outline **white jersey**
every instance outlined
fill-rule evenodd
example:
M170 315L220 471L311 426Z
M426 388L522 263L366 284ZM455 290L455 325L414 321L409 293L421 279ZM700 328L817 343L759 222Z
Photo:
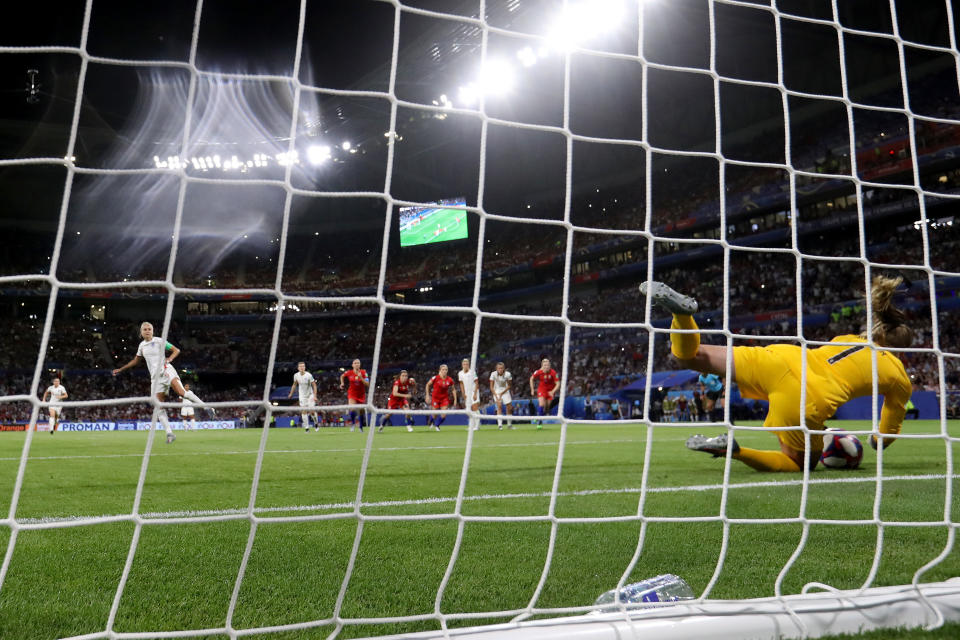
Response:
M181 415L184 417L191 417L191 418L195 416L195 412L192 401L186 398L182 398L182 402Z
M471 404L475 401L477 388L477 374L472 370L465 372L461 370L458 374L458 379L463 386L464 400L465 405Z
M314 378L310 372L305 372L302 374L298 372L294 374L294 383L298 388L300 402L302 403L310 401L314 397L313 388Z
M504 375L500 375L497 371L493 371L490 376L490 379L493 383L493 389L495 394L502 394L509 389L513 377L509 371L504 371Z
M141 341L136 354L145 360L151 379L151 393L155 395L159 393L167 393L174 379L179 379L179 375L174 367L166 361L166 348L169 343L164 343L163 338L155 337L149 341Z
M46 394L49 394L49 401L55 405L59 405L59 402L67 395L67 391L63 385L55 386L51 385L46 389Z
M137 355L145 360L150 374L151 378L156 378L163 369L166 364L166 345L161 337L155 337L148 341L142 341L138 348Z

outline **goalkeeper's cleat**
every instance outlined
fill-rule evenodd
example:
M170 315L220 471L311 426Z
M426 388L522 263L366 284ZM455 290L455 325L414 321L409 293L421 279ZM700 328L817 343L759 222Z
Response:
M653 303L658 304L672 313L679 315L692 315L696 313L698 309L698 304L694 298L681 294L674 290L664 283L656 281L650 281L640 284L640 292L649 297Z
M700 433L689 437L685 444L687 448L694 451L702 451L713 455L713 457L720 457L726 455L729 439L731 446L732 454L737 455L740 451L740 447L734 438L728 438L728 434L722 434L712 438L708 438Z
M411 425L407 425L407 427L406 427L408 432L413 432L414 430L412 426Z
M171 432L167 434L166 439L166 443L169 444L173 443L176 439L176 438L175 434Z

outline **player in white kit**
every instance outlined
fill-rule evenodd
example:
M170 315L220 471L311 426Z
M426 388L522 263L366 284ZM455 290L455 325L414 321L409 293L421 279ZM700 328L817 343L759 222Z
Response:
M464 408L477 412L479 405L479 394L477 374L470 367L470 360L466 358L462 360L462 369L458 374L459 384L462 395L463 393ZM473 416L469 416L468 423L475 430L479 429L479 418Z
M301 422L305 432L309 432L309 418L312 414L314 421L314 430L319 432L319 417L315 409L317 393L317 389L316 382L311 373L306 371L305 362L299 362L297 366L298 370L293 377L294 383L288 394L288 398L292 397L293 393L296 388L299 392L299 406L303 409L312 409L309 411L301 411Z
M148 322L143 322L140 327L141 342L134 358L123 366L112 371L114 376L142 362L146 362L151 379L151 393L161 402L165 402L170 387L183 398L189 399L196 404L203 404L202 400L193 392L184 389L176 370L170 363L180 354L180 350L168 342L164 342L161 337L155 337L153 325ZM157 415L166 432L166 441L169 445L176 439L164 408L160 408ZM211 408L211 414L216 412ZM170 356L166 355L169 350Z
M51 385L45 390L42 401L47 402L48 396L53 404L48 405L49 416L50 434L54 433L59 423L59 419L62 413L62 405L57 404L68 397L67 391L60 383L60 378L54 378Z
M512 384L512 374L506 370L504 362L497 362L495 371L490 374L490 389L496 406L498 429L503 430L502 414L504 413L504 408L507 415L507 424L509 429L513 429L512 418L513 413L511 392Z
M193 402L187 398L182 398L181 417L185 429L192 430L196 430L195 410L193 406ZM190 386L188 382L183 384L185 392L190 391Z

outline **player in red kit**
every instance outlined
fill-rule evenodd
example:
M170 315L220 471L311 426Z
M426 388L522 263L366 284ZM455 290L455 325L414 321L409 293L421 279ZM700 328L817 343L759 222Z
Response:
M366 395L369 384L369 378L367 372L361 368L361 364L359 359L355 359L352 364L352 368L344 372L340 377L340 388L344 389L346 384L349 405L361 404L366 404ZM359 424L359 429L361 433L366 423L365 411L359 411L359 417L357 411L351 409L349 413L351 424L350 430L353 431L355 424Z
M407 370L402 370L398 376L393 382L391 392L389 396L387 408L393 410L400 410L408 408L410 399L416 386L415 380L409 377ZM381 422L378 431L382 432L384 426L392 426L392 414L386 414ZM407 430L411 432L414 420L412 415L406 415L406 422Z
M552 369L549 359L545 358L541 362L541 367L534 372L530 378L530 385L531 395L536 394L538 400L537 415L542 417L548 411L557 391L560 387L560 378L556 371ZM542 419L537 421L537 428L542 429ZM534 386L535 380L538 382L535 393Z
M451 389L453 394L453 403L456 407L457 397L456 388L454 379L448 375L448 366L445 364L440 366L438 374L432 377L425 385L425 395L430 397L433 409L436 410L444 410L449 407L451 403L450 395ZM441 413L438 420L435 416L431 416L430 421L435 430L440 431L439 427L445 419L445 413Z

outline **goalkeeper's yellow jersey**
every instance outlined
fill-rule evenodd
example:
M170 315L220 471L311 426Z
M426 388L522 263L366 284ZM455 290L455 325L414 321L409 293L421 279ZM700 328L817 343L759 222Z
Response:
M841 405L854 398L873 395L873 352L866 339L855 335L842 335L834 338L830 342L859 343L852 345L827 345L807 350L808 371L807 388L828 404L829 416ZM912 385L901 360L892 352L876 348L877 393L884 395L879 426L880 433L899 434L905 413L905 407L911 396ZM800 362L796 362L797 373L799 377Z

